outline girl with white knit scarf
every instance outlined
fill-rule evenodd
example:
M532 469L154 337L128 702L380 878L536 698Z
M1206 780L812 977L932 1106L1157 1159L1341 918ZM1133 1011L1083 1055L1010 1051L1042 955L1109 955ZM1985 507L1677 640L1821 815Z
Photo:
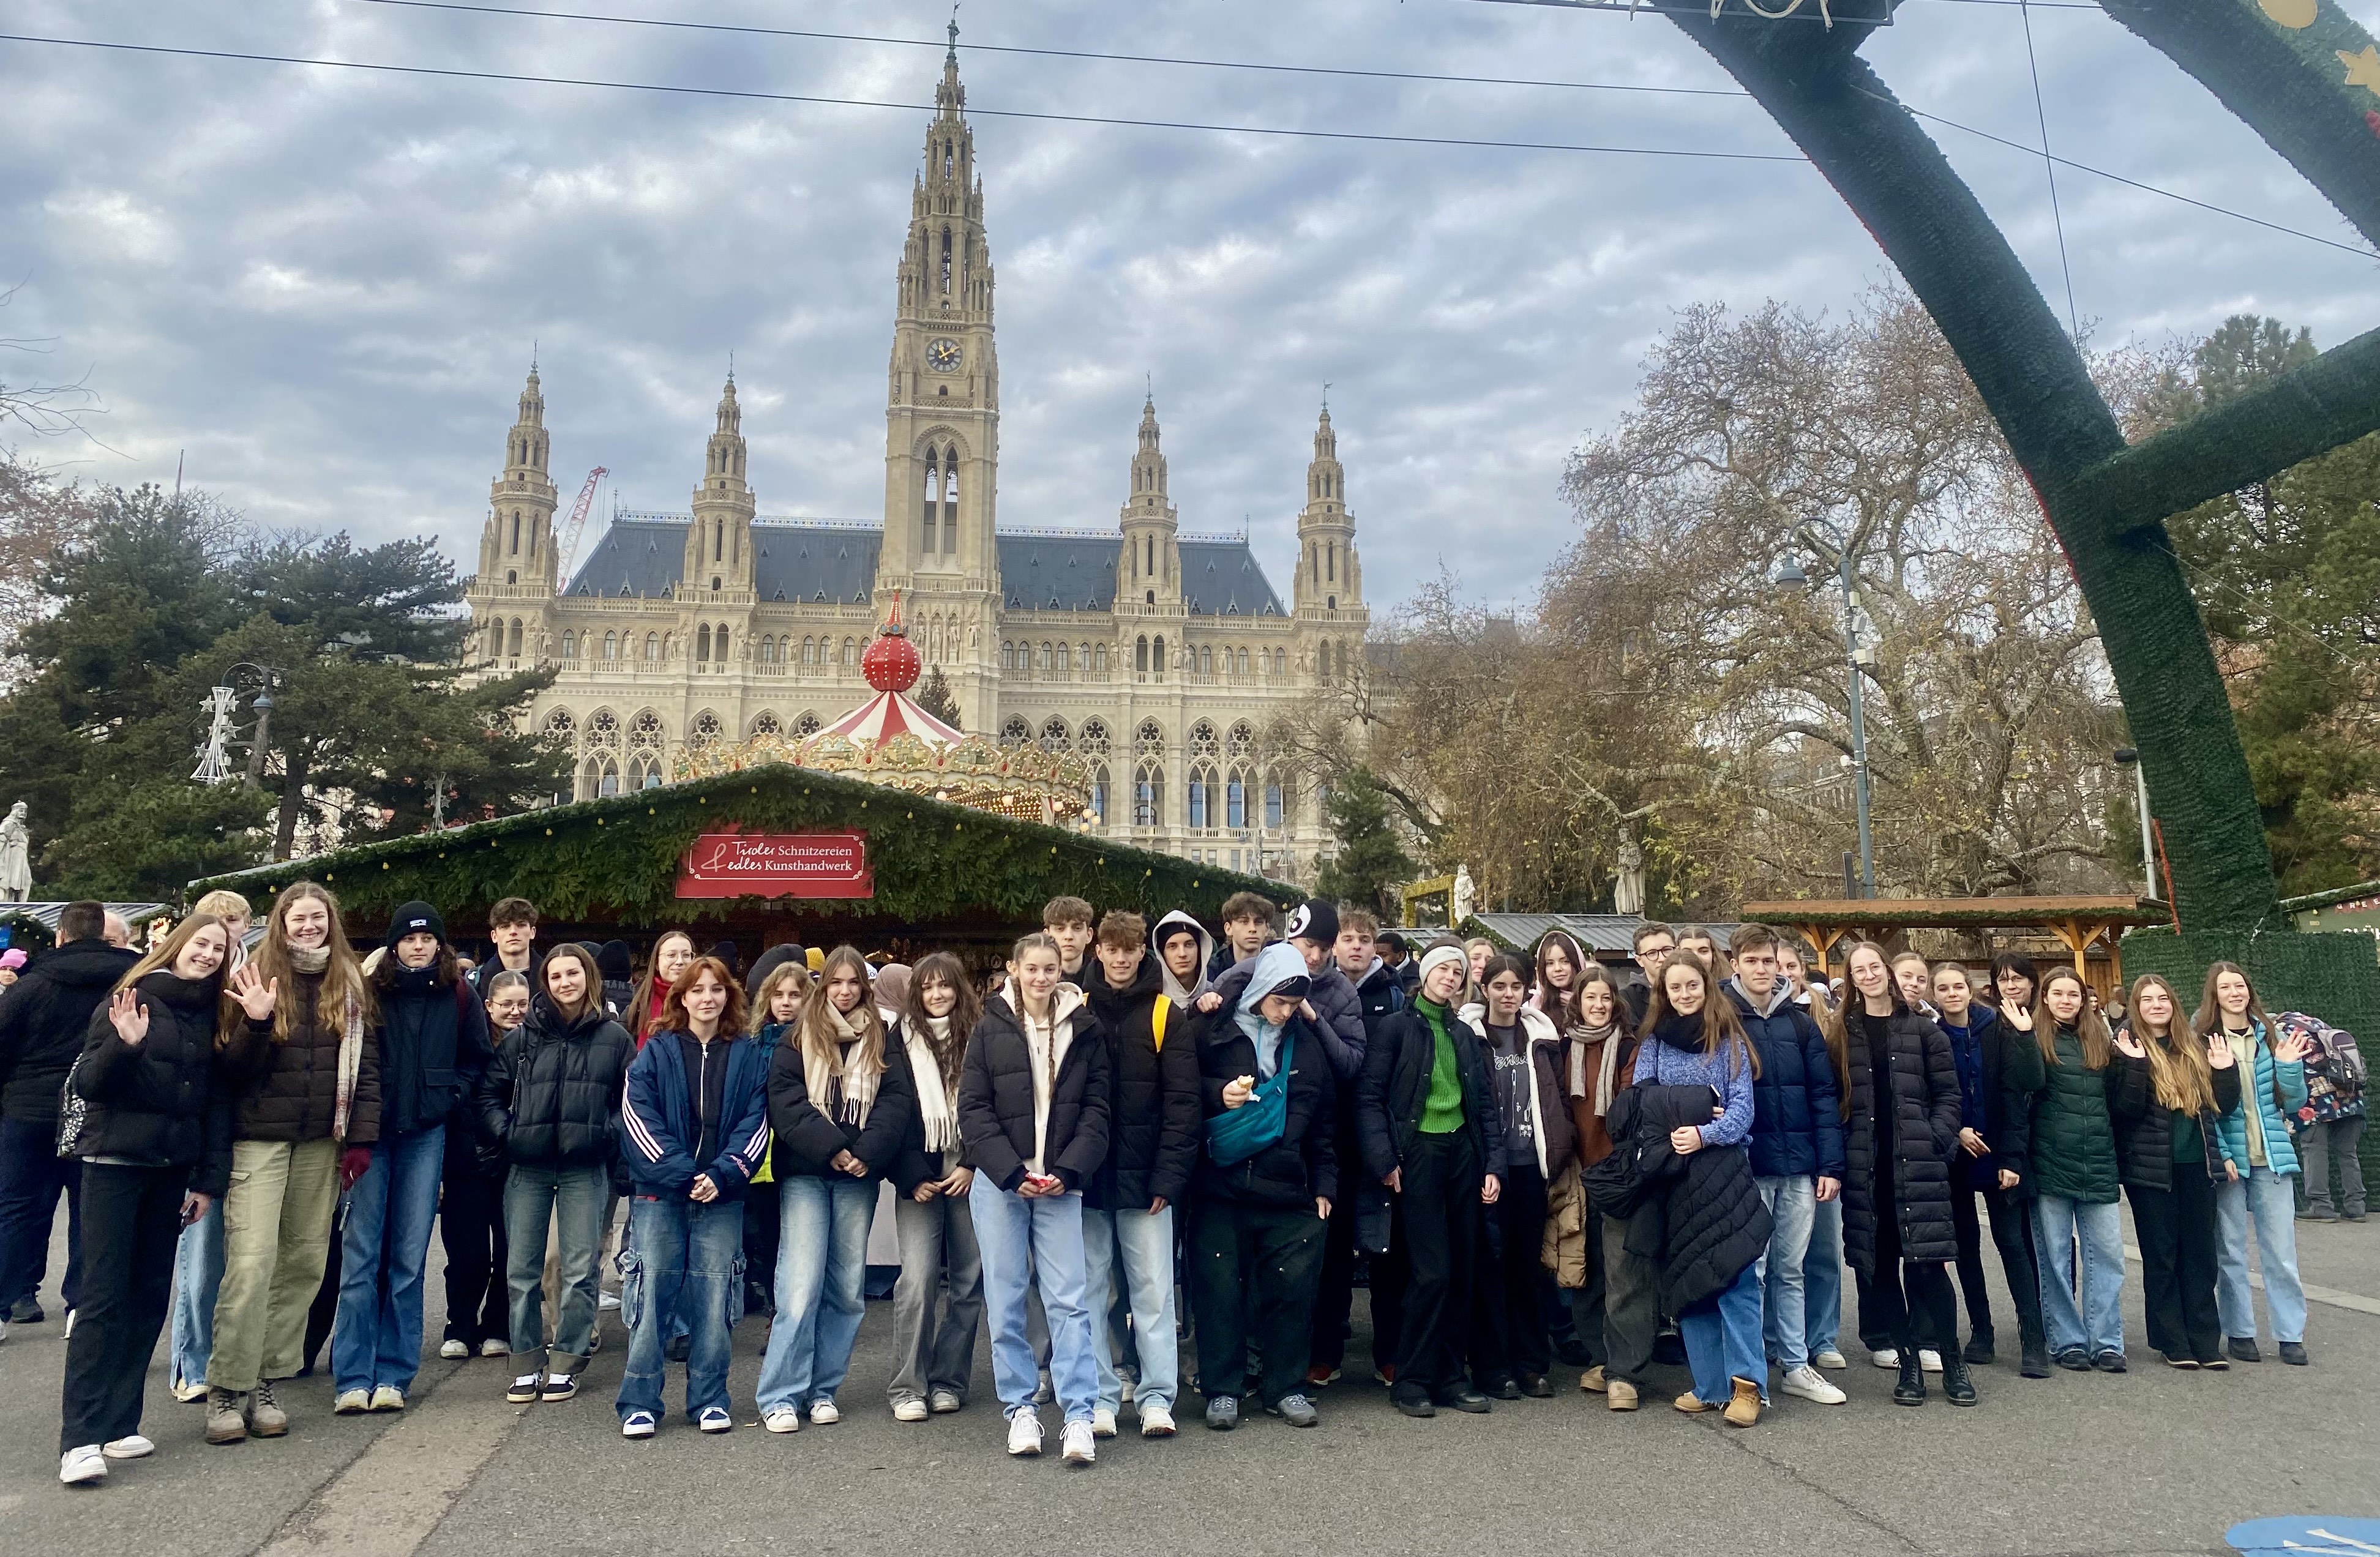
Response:
M816 1426L840 1420L834 1394L846 1375L863 1310L868 1235L878 1200L877 1180L891 1171L917 1116L917 1094L906 1053L889 1038L871 996L869 967L857 950L845 945L826 956L817 992L804 1002L797 1029L775 1048L769 1078L770 1118L777 1139L772 1165L780 1194L780 1243L775 1277L775 1316L757 1390L764 1425L772 1432L798 1431L805 1408Z
M917 1109L902 1153L892 1166L902 1271L893 1294L896 1367L888 1393L895 1419L916 1423L965 1406L984 1306L981 1264L967 1197L975 1176L965 1161L956 1116L958 1082L967 1038L981 1015L981 1004L958 958L938 951L917 964L889 1041L905 1053L917 1095Z

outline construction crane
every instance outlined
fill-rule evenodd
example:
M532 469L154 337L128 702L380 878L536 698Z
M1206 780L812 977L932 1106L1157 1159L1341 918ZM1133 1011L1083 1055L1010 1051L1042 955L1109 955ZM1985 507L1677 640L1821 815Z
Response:
M605 467L596 466L589 473L557 540L557 583L565 585L571 576L576 555L598 482L609 473Z

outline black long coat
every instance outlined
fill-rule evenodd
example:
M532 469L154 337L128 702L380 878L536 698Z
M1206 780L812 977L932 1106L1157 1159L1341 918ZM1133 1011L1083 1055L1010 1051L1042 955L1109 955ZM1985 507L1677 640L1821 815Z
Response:
M1954 1057L1946 1033L1921 1014L1900 1012L1888 1019L1887 1037L1892 1114L1891 1186L1903 1261L1948 1261L1957 1258L1950 1176L1961 1117L1961 1097ZM1863 1026L1855 1011L1850 1016L1848 1066L1851 1111L1845 1130L1848 1176L1842 1188L1846 1260L1864 1280L1876 1275L1877 1150L1874 1075Z

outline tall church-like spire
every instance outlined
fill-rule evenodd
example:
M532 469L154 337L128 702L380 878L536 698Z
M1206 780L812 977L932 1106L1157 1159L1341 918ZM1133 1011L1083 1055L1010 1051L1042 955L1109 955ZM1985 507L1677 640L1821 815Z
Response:
M558 497L550 475L550 438L544 425L544 406L540 378L534 358L517 404L516 420L509 433L502 474L492 482L490 516L484 528L479 576L484 581L552 586L554 562L551 530Z
M1298 519L1300 556L1293 591L1295 609L1302 613L1316 609L1331 611L1359 608L1362 603L1360 567L1354 543L1354 520L1346 506L1344 469L1338 457L1336 435L1327 404L1320 412L1313 440L1313 458L1308 466L1307 499Z
M1167 465L1152 393L1146 398L1130 473L1131 490L1120 513L1124 551L1118 567L1118 601L1145 607L1171 605L1179 599L1181 573L1176 538L1179 516L1167 493Z
M715 430L707 442L705 473L692 498L693 522L688 533L682 581L687 590L749 591L754 576L751 529L757 501L747 480L747 443L740 430L740 406L731 367L716 413Z

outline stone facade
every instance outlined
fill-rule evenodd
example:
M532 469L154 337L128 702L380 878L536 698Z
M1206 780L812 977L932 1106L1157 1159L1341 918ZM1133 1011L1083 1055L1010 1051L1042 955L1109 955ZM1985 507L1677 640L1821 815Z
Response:
M672 747L817 729L868 695L858 659L898 590L913 641L947 683L965 728L1085 754L1099 765L1099 832L1231 868L1306 877L1329 834L1319 800L1268 761L1260 738L1269 720L1360 664L1368 617L1334 430L1322 411L1296 526L1301 553L1287 607L1257 564L1245 536L1193 536L1179 531L1153 400L1144 405L1117 530L996 528L999 376L982 186L955 56L946 60L899 265L888 385L884 519L880 526L759 520L732 375L686 514L617 516L565 582L556 576L554 488L541 384L532 368L492 494L472 588L474 663L492 672L552 664L560 673L528 718L571 742L577 799L661 783Z

